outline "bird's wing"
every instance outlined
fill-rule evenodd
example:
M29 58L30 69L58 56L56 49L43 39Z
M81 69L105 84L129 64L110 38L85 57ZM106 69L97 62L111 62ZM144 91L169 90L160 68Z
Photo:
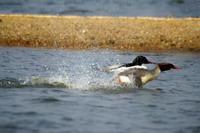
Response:
M141 69L147 69L147 67L143 65L141 66L138 65L129 67L125 67L122 65L113 65L111 66L105 67L103 70L106 72L113 72L118 73L131 70L132 69L136 69L134 68Z
M118 75L130 75L139 76L143 76L145 73L146 71L147 73L147 69L142 68L138 68L132 67L133 68L129 68L125 70L118 73Z
M141 88L143 84L142 83L141 77L144 69L144 71L147 69L135 68L131 68L131 69L123 71L123 72L118 73L117 77L119 77L121 82L126 84L133 85L140 88L140 86Z
M139 87L140 88L143 86L141 78L142 77L136 76L135 77L133 80L135 80L134 84L135 82L135 86Z
M149 69L144 65L140 65L142 66L137 65L135 66L129 67L132 68L145 69Z
M103 68L102 70L106 72L112 72L121 67L121 65L117 64L109 66Z

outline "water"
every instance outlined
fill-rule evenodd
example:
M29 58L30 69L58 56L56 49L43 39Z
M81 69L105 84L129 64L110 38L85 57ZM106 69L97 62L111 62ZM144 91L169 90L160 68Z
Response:
M5 13L40 14L48 14L61 15L96 16L161 16L190 17L200 17L200 0L56 0L4 0L0 0L0 13Z
M35 49L23 48L0 48L0 132L3 133L36 133L58 133L71 132L76 133L80 132L85 133L103 132L116 133L132 132L143 133L196 133L200 132L200 81L199 83L200 54L196 54L148 53L120 52L105 50L76 51L62 50ZM148 84L142 89L134 89L118 88L112 81L112 75L101 71L100 68L109 65L117 63L123 63L131 61L136 55L142 55L147 56L149 60L162 62L165 61L174 63L184 69L177 71L169 71L161 74L160 78Z

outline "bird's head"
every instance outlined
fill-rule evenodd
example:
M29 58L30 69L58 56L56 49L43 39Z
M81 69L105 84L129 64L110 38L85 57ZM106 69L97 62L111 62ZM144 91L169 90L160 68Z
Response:
M175 64L167 63L158 63L158 65L161 71L165 71L173 69L181 69L181 68L174 65Z

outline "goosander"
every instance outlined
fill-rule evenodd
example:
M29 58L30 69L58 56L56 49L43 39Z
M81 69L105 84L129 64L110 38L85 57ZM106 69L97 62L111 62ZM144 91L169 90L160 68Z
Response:
M149 82L155 79L159 76L161 72L166 71L172 69L181 69L181 68L174 65L170 63L158 63L155 68L154 68L150 70L142 68L131 68L123 71L119 73L118 74L115 79L116 82L121 85L126 85L133 84L139 88L143 86Z
M121 65L113 65L105 68L104 70L107 72L113 72L117 73L122 72L129 69L134 68L140 68L147 69L147 67L142 64L156 64L156 63L149 61L146 57L142 56L138 56L130 63L129 63Z

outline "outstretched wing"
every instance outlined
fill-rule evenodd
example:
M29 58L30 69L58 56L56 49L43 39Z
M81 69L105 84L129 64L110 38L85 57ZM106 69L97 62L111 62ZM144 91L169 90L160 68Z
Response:
M133 84L133 85L138 87L142 87L143 83L142 85L142 81L141 77L148 71L146 69L140 68L131 68L122 72L118 73L118 75L117 75L121 82L121 83L125 84L123 83L128 84Z
M112 72L121 67L121 65L119 65L115 64L115 65L104 67L102 70L106 72Z
M125 70L118 73L118 75L130 75L139 76L143 76L147 71L147 69L145 68L132 67L130 68Z
M141 66L138 65L129 67L125 67L122 65L114 65L106 67L103 69L105 72L117 72L118 73L131 70L132 69L138 68L139 69L147 69L147 67L143 65Z
M137 77L137 76L132 80L136 80L134 81L135 85L136 86L140 88L141 88L143 84L142 83L141 77Z

